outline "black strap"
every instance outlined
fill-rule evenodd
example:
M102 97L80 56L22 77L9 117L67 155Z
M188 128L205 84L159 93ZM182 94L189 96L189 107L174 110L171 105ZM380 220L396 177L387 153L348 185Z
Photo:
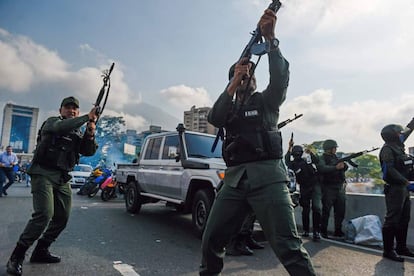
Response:
M211 149L211 152L214 152L218 143L219 137L223 142L224 138L224 128L222 127L220 127L217 134Z

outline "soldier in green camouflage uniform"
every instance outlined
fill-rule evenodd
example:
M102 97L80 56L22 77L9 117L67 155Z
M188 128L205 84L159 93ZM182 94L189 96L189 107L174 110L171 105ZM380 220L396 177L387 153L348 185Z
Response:
M254 75L250 75L252 64L246 59L241 60L231 68L229 76L231 80L225 91L220 95L209 114L208 121L217 127L224 127L226 131L226 136L223 149L223 156L228 167L225 173L224 184L218 193L207 222L202 241L202 261L200 269L200 275L217 275L222 271L226 245L232 236L239 231L247 213L253 210L274 252L286 269L292 275L315 275L314 269L309 256L297 232L292 203L287 186L288 178L286 169L282 159L283 155L281 136L277 128L280 104L285 100L289 76L288 63L282 55L278 47L278 42L274 34L276 19L275 13L270 10L266 10L258 25L265 40L271 44L268 54L270 77L270 85L261 93L255 93L256 81ZM236 93L236 99L233 103L233 97Z
M95 139L95 122L97 118L95 106L87 115L79 116L79 101L73 97L68 97L62 100L59 117L49 117L43 124L39 132L36 150L32 164L28 172L31 177L31 189L33 197L33 214L20 237L14 250L7 264L7 272L13 275L22 275L22 264L27 250L37 239L38 241L29 262L40 263L53 263L60 262L60 257L52 255L48 248L65 228L70 214L72 191L68 182L70 178L69 171L73 170L74 165L79 162L80 155L91 156L96 152L97 146ZM86 123L87 124L85 134L82 134L79 128Z
M334 210L334 221L335 229L334 236L343 238L344 234L342 231L342 225L345 215L346 202L345 191L345 172L348 168L347 164L343 162L338 162L338 157L336 156L337 142L328 138L323 144L324 153L321 157L317 166L322 178L322 206L321 231L322 237L326 238L328 237L327 230L329 218L332 206Z
M404 143L414 129L414 118L405 129L400 125L392 124L385 126L381 132L381 136L385 142L380 152L379 157L383 174L383 178L386 182L384 189L386 208L386 213L382 230L384 247L383 256L394 261L403 262L404 258L399 255L414 257L414 253L407 248L407 234L410 218L411 203L410 198L410 191L414 191L413 172L413 158L405 153L405 148ZM394 249L394 238L396 241L396 249Z

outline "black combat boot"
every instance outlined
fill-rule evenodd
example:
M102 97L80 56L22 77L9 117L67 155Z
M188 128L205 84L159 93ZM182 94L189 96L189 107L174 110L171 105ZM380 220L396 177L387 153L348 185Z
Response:
M240 240L242 241L237 242L236 247L235 247L237 251L241 253L241 255L245 255L248 256L253 255L253 251L247 246L244 240Z
M320 223L321 217L320 213L316 212L317 211L312 211L313 230L313 241L319 241L321 238L321 227Z
M32 263L57 263L61 261L61 258L58 256L52 255L49 251L50 242L40 239L37 244L31 256L30 261Z
M328 238L328 235L327 228L323 226L321 226L320 231L321 236L326 239Z
M396 250L397 254L410 257L414 257L414 253L410 251L407 247L406 240L407 242L407 237L408 225L401 225L403 226L397 228L395 234L397 244L396 246Z
M247 235L249 236L246 236L245 240L245 244L246 244L248 248L253 249L264 249L264 246L256 241L253 237L252 235Z
M393 247L394 245L394 240L395 232L394 228L390 227L387 227L382 229L383 237L383 244L384 246L383 257L387 258L394 261L400 262L404 262L404 258L400 257L396 252Z
M236 256L245 255L250 256L248 255L253 255L253 251L248 247L243 239L242 239L239 234L238 237L232 239L230 243L226 247L226 255Z
M26 251L27 251L28 247L23 245L17 244L12 254L7 263L7 273L13 275L22 275L22 264L24 260Z

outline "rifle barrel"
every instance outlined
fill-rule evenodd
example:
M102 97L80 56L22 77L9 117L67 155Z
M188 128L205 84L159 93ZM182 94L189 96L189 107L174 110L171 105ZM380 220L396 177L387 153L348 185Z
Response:
M111 73L114 67L115 63L113 62L109 70L108 75L108 77Z

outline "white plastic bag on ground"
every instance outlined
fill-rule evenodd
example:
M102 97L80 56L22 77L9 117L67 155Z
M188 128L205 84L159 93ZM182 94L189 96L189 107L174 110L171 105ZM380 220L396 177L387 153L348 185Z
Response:
M346 241L364 245L383 246L382 235L382 227L381 222L378 216L374 215L365 215L367 216L360 217L350 220L346 228Z

